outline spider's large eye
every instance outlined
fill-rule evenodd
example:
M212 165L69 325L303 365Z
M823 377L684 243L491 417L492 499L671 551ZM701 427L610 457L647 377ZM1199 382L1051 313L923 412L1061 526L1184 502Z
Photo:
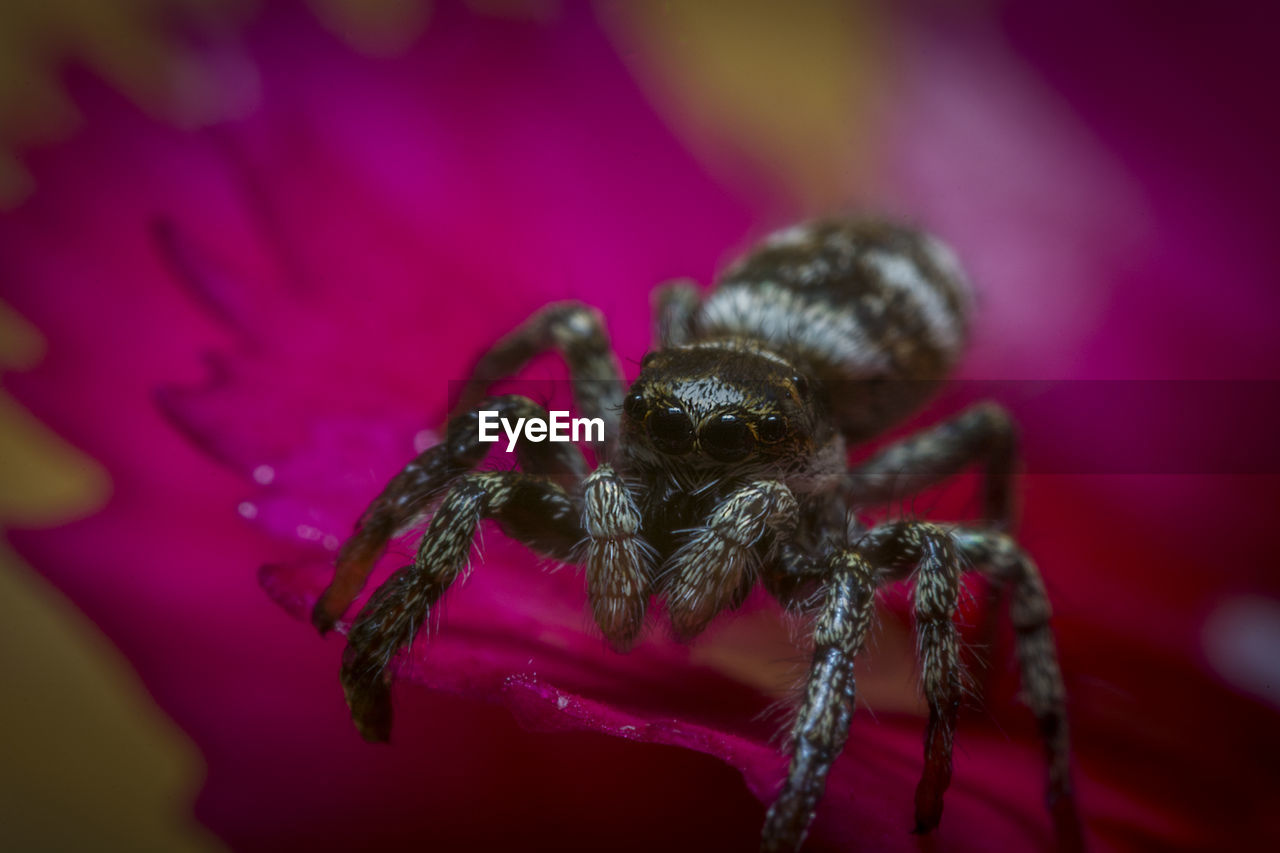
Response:
M692 449L694 432L693 425L690 419L681 409L674 407L665 407L653 411L649 416L647 422L649 434L654 444L660 451L675 455L686 453Z
M705 424L699 432L699 440L703 450L714 459L723 462L734 462L746 458L754 448L754 439L746 423L736 415L726 413Z
M643 420L647 410L647 405L644 395L638 392L635 392L628 395L623 402L623 409L625 414L634 420L639 421Z
M757 426L757 436L762 442L770 444L776 443L785 438L787 431L787 423L784 417L780 415L772 414L764 417Z
M807 396L809 388L809 384L807 378L799 374L792 376L790 380L798 395L802 398Z

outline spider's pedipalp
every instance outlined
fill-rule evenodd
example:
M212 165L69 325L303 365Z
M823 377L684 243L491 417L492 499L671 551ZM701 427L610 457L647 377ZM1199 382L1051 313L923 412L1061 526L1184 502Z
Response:
M509 535L557 559L569 559L582 534L573 500L560 486L544 478L518 472L503 471L467 474L448 491L422 538L414 562L394 574L366 603L351 629L343 657L341 680L354 721L366 740L381 741L389 739L391 719L389 663L397 652L409 646L433 607L466 567L479 522L484 518L496 519Z
M479 440L478 420L480 410L491 410L508 419L547 418L547 410L527 397L516 395L502 395L485 400L479 408L452 418L446 427L445 441L424 451L389 482L361 516L351 537L344 542L338 554L334 579L321 595L312 611L312 623L323 633L331 629L362 589L373 566L395 534L422 513L460 477L477 466L488 453L490 445ZM575 444L559 442L532 443L521 437L516 444L517 461L526 472L535 474L562 475L574 481L585 473L586 462Z
M791 731L792 759L781 791L768 811L761 837L761 851L796 851L802 845L825 787L828 772L846 743L855 701L854 661L862 648L873 621L876 577L865 557L853 550L843 549L832 554L826 566L827 582L825 599L815 625L813 657L804 697Z
M602 465L585 479L583 490L583 526L587 531L586 564L589 598L595 620L609 642L617 651L628 650L641 630L651 590L650 578L654 559L653 549L643 540L641 532L641 513L627 485L611 466Z
M688 638L695 636L721 611L742 599L744 586L748 589L754 583L757 564L769 549L759 546L766 534L793 531L797 521L798 505L790 490L777 480L760 480L746 485L728 495L716 506L703 525L695 530L689 540L671 555L663 571L671 622L678 636Z

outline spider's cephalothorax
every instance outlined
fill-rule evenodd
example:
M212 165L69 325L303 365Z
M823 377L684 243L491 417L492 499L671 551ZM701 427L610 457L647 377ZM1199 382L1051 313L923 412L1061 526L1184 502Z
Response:
M430 513L416 559L376 590L351 627L341 677L354 720L367 739L386 740L391 722L389 666L466 564L478 523L487 517L541 554L584 565L593 617L612 646L624 651L639 637L651 598L662 597L677 635L695 637L719 612L737 606L759 581L786 606L813 612L811 668L790 736L791 767L762 829L763 849L796 850L804 840L832 763L843 748L854 706L853 663L872 625L874 594L881 584L911 577L923 690L929 707L923 774L914 799L917 832L937 826L951 773L952 738L963 685L954 617L962 572L975 567L1008 589L1025 694L1039 721L1049 757L1048 795L1062 841L1079 840L1070 789L1064 691L1049 623L1050 609L1036 566L1010 537L1015 446L1011 424L1001 409L988 403L894 444L850 470L847 449L895 424L925 401L961 353L966 334L969 288L951 251L926 234L878 221L828 220L778 231L726 272L709 293L681 281L657 291L658 344L629 390L624 387L599 314L576 302L547 306L484 355L465 386L443 443L420 454L373 501L340 553L335 579L314 608L313 620L322 631L332 627L358 593L392 535ZM515 447L520 470L478 471L489 449L477 436L478 411L491 409L510 417L546 417L544 408L520 395L484 398L487 385L518 370L536 353L555 348L568 362L580 414L604 419L607 434L592 472L574 444L520 441ZM984 469L984 522L968 527L907 521L868 525L856 512L908 496L975 463Z

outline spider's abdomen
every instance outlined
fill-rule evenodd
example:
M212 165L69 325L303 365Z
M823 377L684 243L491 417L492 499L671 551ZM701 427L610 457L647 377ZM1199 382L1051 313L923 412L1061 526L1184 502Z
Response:
M695 317L693 329L695 339L748 338L800 365L822 386L831 411L847 436L855 440L875 434L916 407L950 371L966 343L970 287L952 252L935 238L909 228L876 221L827 220L776 231L723 274Z

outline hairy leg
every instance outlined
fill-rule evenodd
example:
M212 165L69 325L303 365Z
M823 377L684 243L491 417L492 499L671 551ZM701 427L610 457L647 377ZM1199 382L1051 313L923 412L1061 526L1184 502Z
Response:
M656 337L658 346L664 348L682 345L689 342L693 333L693 321L701 302L701 291L691 280L682 279L663 284L655 292L653 301L656 320Z
M589 597L595 620L614 650L627 651L641 631L650 592L650 581L654 552L641 536L641 514L626 484L609 464L599 467L585 479L583 498L583 524L588 536L586 563Z
M601 418L605 425L605 442L600 458L609 458L609 451L616 439L624 385L600 311L576 301L553 303L540 309L520 326L500 340L478 360L460 394L454 412L471 411L494 381L510 377L535 356L554 348L560 353L568 366L579 413L587 418Z
M338 554L334 579L322 594L312 611L312 622L322 633L329 631L362 589L370 571L396 532L414 520L459 477L476 467L487 455L491 445L479 440L479 409L495 411L509 419L536 417L547 418L546 409L524 396L505 395L484 401L476 411L470 411L453 418L447 426L445 440L423 452L394 477L360 517L352 536L345 541ZM517 461L526 472L533 474L566 475L576 480L585 473L586 463L577 447L569 442L528 442L521 438L516 445Z
M953 535L961 553L970 561L1010 589L1010 617L1016 633L1016 650L1020 666L1024 697L1037 719L1045 747L1048 764L1047 799L1062 845L1076 850L1082 846L1080 825L1074 802L1070 773L1070 740L1065 707L1066 695L1050 623L1052 611L1039 571L1027 554L1007 535L958 528Z
M820 514L808 530L796 530L796 535L780 542L775 556L762 567L760 579L768 592L786 609L796 611L809 609L827 576L827 555L835 551L848 548L850 543L858 540L869 528L856 514L848 510L841 499L835 498L825 513Z
M1013 478L1017 465L1017 435L1008 413L996 403L980 403L945 422L888 446L849 473L845 489L848 500L857 505L884 504L921 491L956 474L968 465L981 462L984 470L983 495L983 516L987 523L1001 530L1012 530L1016 519L1013 498Z
M982 511L985 524L991 529L1011 532L1017 524L1013 482L1018 465L1016 432L1008 413L996 404L988 402L976 405L947 421L884 449L851 472L846 482L847 500L856 505L883 504L914 494L959 472L970 464L981 463L984 475L982 482ZM1002 608L1003 588L992 584L983 595L980 634L986 645L990 644L998 628L998 614Z
M717 614L734 602L754 579L756 569L764 556L760 544L765 535L794 530L798 511L797 502L788 488L777 481L761 480L747 485L730 494L711 513L703 526L695 530L690 539L670 556L661 575L673 627L679 637L688 638L700 633Z
M386 671L395 653L412 645L415 635L426 622L430 610L467 565L478 524L484 517L498 520L506 533L536 550L559 559L570 559L582 533L576 507L562 487L545 479L524 473L504 471L466 474L449 490L422 538L415 562L392 575L370 598L353 625L343 657L341 680L353 720L366 740L387 741L391 730L390 674Z
M855 545L874 567L891 570L890 578L901 577L914 570L913 600L919 662L924 692L930 710L925 739L925 767L915 795L915 832L924 833L936 828L942 814L943 796L951 780L953 739L963 685L963 675L958 654L959 634L953 621L959 594L959 581L963 568L951 533L938 526L922 522L896 522L875 527Z
M761 839L762 851L796 851L802 845L825 787L828 772L845 745L855 702L854 662L872 625L876 579L869 562L856 551L843 549L832 554L825 563L826 593L814 630L814 650L805 696L791 731L792 758L783 788L767 813Z

